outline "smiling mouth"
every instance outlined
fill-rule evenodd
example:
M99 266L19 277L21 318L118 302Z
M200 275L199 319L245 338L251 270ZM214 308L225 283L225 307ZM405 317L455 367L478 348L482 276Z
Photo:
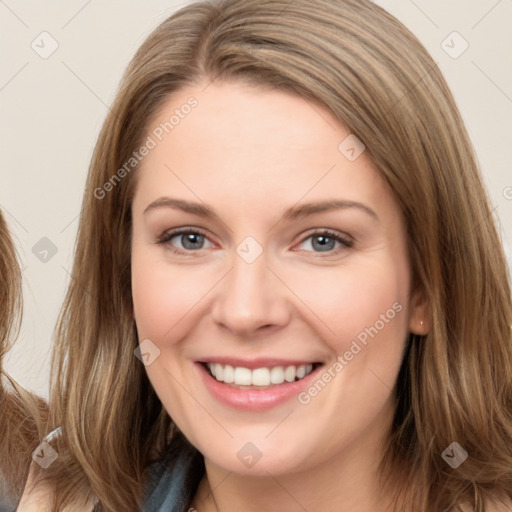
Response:
M306 377L324 363L319 362L297 365L278 365L270 367L264 367L253 369L225 364L201 362L201 364L212 378L232 388L260 390L276 387L285 384L298 381Z

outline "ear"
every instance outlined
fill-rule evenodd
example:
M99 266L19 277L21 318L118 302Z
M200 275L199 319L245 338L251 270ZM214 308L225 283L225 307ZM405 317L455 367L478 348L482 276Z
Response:
M409 305L409 331L414 334L421 335L426 335L432 330L432 322L430 309L426 294L422 287L417 287L415 291L411 294Z

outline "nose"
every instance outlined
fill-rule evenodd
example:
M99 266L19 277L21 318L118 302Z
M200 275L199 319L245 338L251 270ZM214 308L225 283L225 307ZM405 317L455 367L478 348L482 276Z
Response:
M284 326L289 322L290 314L289 290L277 273L270 268L266 252L265 251L254 261L250 263L238 254L234 253L231 269L216 287L216 293L212 310L212 318L218 326L229 331L236 336L243 337L257 336L263 332L267 334Z

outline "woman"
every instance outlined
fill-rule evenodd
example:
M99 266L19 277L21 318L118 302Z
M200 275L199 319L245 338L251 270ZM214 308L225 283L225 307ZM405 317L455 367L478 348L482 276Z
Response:
M505 260L470 142L452 96L437 66L415 37L393 17L367 0L277 1L227 0L215 3L201 2L185 7L161 24L140 48L129 67L97 143L84 196L72 281L58 326L51 391L51 427L63 429L54 446L60 457L44 471L33 471L33 489L44 489L47 510L199 510L293 510L494 511L510 509L512 465L511 295Z
M38 445L46 414L46 405L44 401L30 394L3 370L3 360L18 330L21 317L21 273L14 248L7 225L0 211L0 309L1 313L0 332L0 512L14 511L14 503L19 500L27 475L32 452Z

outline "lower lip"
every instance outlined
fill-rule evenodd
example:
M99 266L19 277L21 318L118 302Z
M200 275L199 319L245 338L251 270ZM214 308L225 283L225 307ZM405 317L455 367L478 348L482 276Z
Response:
M305 377L297 381L276 385L275 387L258 390L259 389L240 389L231 387L217 380L209 374L208 370L200 363L196 362L203 381L210 393L220 402L236 409L254 411L266 410L286 402L292 398L298 396L316 377L323 365L318 366L309 374Z

